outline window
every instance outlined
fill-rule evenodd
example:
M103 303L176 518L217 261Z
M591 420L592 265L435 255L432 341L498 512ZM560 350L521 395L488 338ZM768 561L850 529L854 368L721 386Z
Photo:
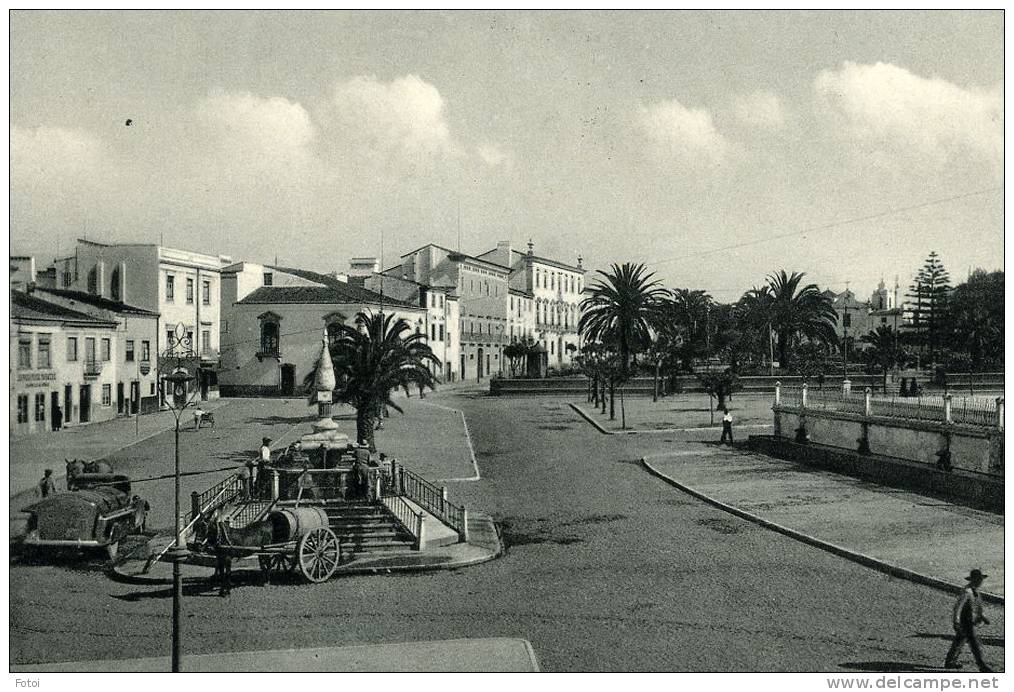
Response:
M435 324L431 324L431 330L430 328L431 334L431 340L435 341L436 339L436 326Z
M41 369L47 369L52 367L51 360L51 337L47 334L40 334L38 337L38 360L37 367Z
M150 361L150 343L147 339L142 341L141 356L141 361Z
M273 272L265 272L263 275L263 286L273 286Z
M111 273L110 294L111 298L117 301L121 300L121 277L120 268L116 267Z
M111 358L111 340L107 338L103 338L101 344L101 360L105 361L109 361Z
M174 275L170 274L166 274L166 286L165 290L166 296L165 295L166 300L170 302L174 301Z
M134 340L126 340L125 347L125 362L133 362L135 358L135 344Z
M98 290L97 267L93 267L88 273L87 278L87 292L93 294L97 294Z
M202 281L202 305L211 305L211 281Z
M156 386L154 382L150 382L150 395L154 396L156 393Z
M78 359L78 339L75 337L67 337L67 362L76 362Z
M439 339L440 341L444 341L445 337L444 325L442 324L440 325L439 326Z
M85 338L85 361L88 363L92 363L96 361L96 339L91 337Z
M27 395L18 395L17 400L17 421L19 424L28 422L29 418L28 408L29 404Z
M274 321L263 321L261 327L261 350L262 354L270 355L279 356L279 324Z
M45 416L46 406L46 393L37 393L35 396L35 422L44 422L46 418Z
M18 346L18 368L24 370L31 369L32 336L20 336ZM26 412L27 410L27 402L26 404Z
M201 351L205 353L209 352L212 348L211 343L211 337L210 330L202 330L201 335Z
M191 305L194 301L194 280L188 277L186 280L186 303Z
M104 384L102 387L102 406L107 407L111 405L111 384Z

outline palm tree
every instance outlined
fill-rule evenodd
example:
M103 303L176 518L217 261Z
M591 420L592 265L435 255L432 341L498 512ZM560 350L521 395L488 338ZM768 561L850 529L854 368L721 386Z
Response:
M355 315L353 324L342 324L340 334L330 347L337 383L334 400L352 405L356 410L357 434L358 443L367 443L372 451L376 451L374 436L374 423L386 405L402 414L404 410L392 400L391 393L398 388L413 383L420 387L433 389L438 382L428 366L433 363L438 371L442 363L427 344L425 335L414 332L409 322L392 314L360 312Z
M800 284L806 274L794 272L790 275L783 270L768 276L768 286L771 294L770 317L772 327L776 335L779 360L782 368L788 368L790 363L790 350L792 343L802 337L824 344L837 343L835 328L837 317L829 297L822 294L816 284L808 284L800 288Z
M692 290L688 288L676 288L664 305L665 320L660 330L667 334L667 340L671 343L679 345L679 359L683 361L685 367L689 367L693 359L702 355L708 355L708 335L710 311L716 306L712 297L702 290Z
M762 351L762 357L773 361L771 351L771 333L773 329L773 296L769 286L754 286L741 297L737 305L737 313L741 320L744 333L752 335L753 349Z
M888 371L898 363L898 334L889 325L879 325L876 329L861 337L860 341L869 345L865 355L872 362L880 366L883 372L883 387L886 392Z
M598 271L601 277L596 284L588 287L589 296L583 300L581 305L583 313L579 321L578 330L587 340L602 342L615 342L623 374L628 372L632 354L651 343L652 332L661 321L663 300L667 293L658 281L652 280L654 273L647 273L644 264L625 263L621 265L612 264L610 272Z

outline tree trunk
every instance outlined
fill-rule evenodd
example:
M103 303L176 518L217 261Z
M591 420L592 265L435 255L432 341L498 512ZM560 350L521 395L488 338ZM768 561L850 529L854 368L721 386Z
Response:
M656 361L656 365L654 373L653 388L653 402L658 402L659 386L659 374L661 361Z
M600 402L601 408L601 413L604 414L606 413L606 383L604 378L601 382Z
M592 380L592 392L591 399L595 408L599 407L598 406L598 377L599 376L595 375Z
M609 412L610 420L615 420L615 384L613 380L610 380L609 385Z
M376 452L373 415L369 411L369 407L363 406L357 410L357 442L360 444L368 444L371 452Z
M723 391L719 390L716 394L718 401L717 406L718 410L723 410L726 404L725 401L726 394Z
M789 367L788 342L788 335L783 333L777 333L777 347L781 372L787 372Z
M624 392L624 387L620 387L620 397L621 419L621 429L626 429L625 420L625 415Z

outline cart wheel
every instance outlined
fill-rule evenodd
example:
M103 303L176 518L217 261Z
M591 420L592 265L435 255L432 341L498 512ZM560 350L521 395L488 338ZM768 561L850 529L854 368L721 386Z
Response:
M322 583L332 576L337 569L340 557L340 547L337 537L331 529L323 527L316 527L303 536L299 543L297 553L300 571L307 580L314 583Z
M286 574L292 573L296 567L296 562L292 557L284 554L273 554L269 555L259 555L259 564L261 569L265 574L270 575L271 573Z

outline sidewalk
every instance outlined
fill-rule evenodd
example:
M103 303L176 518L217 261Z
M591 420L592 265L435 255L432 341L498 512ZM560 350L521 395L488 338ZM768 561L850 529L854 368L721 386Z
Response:
M527 640L506 638L485 638L414 642L258 651L226 652L183 656L181 666L183 672L319 672L539 672L540 668L533 648ZM170 668L169 656L148 658L51 663L11 667L14 672L97 672L101 673L144 672L168 672Z
M976 566L990 576L983 587L994 602L1004 595L1004 517L825 471L817 471L763 455L701 443L688 443L683 450L646 456L642 461L647 468L672 484L719 507L771 529L893 575L947 590L964 587L964 577Z
M46 432L9 439L9 496L13 497L27 490L34 490L45 468L52 468L57 479L57 489L64 489L65 459L79 458L87 461L102 458L120 449L152 436L173 428L176 421L171 411L162 411L139 417L119 418L103 422L67 428L57 432ZM220 399L200 403L203 410L214 411L230 403L230 399ZM180 423L193 426L192 418L186 412Z

